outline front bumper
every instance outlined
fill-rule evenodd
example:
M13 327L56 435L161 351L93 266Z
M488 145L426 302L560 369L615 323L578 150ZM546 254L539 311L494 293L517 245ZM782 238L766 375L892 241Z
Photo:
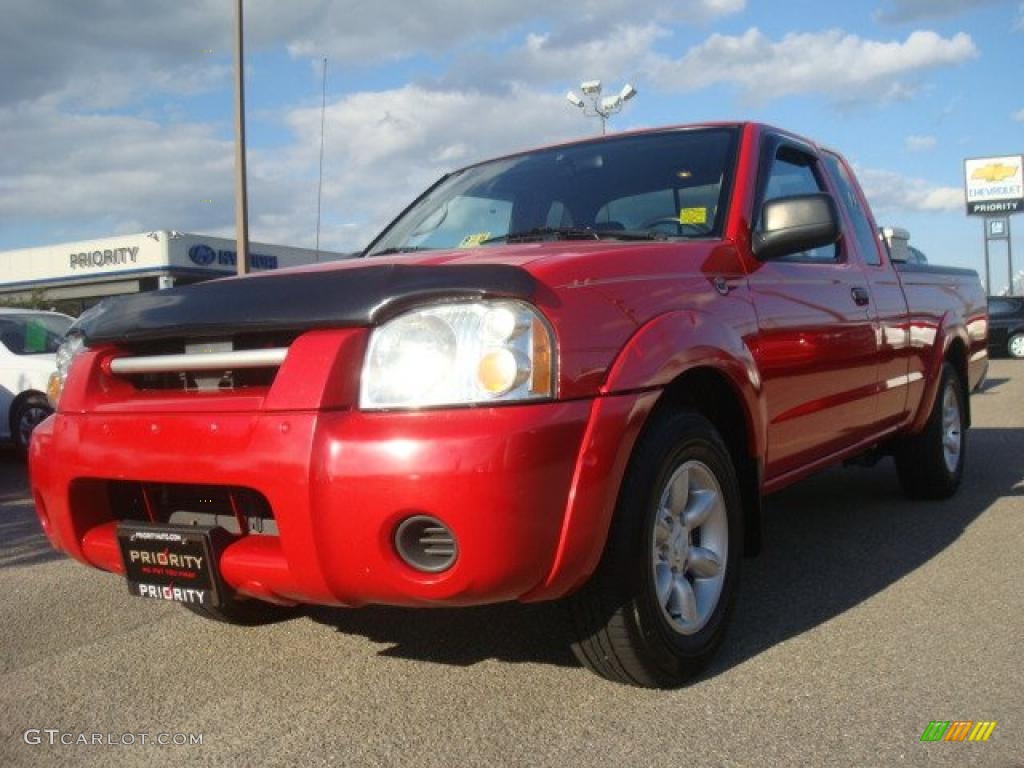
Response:
M253 489L267 497L279 534L242 536L223 551L219 566L224 581L239 594L280 603L428 605L465 605L559 596L587 577L599 558L624 463L649 398L634 395L567 402L406 413L366 413L349 410L284 412L180 413L61 413L44 422L34 433L30 455L32 486L39 515L51 543L84 563L115 573L124 572L116 541L117 512L97 480L229 485ZM409 568L394 551L393 532L400 521L413 514L430 514L448 524L458 540L459 558L444 573L428 574Z

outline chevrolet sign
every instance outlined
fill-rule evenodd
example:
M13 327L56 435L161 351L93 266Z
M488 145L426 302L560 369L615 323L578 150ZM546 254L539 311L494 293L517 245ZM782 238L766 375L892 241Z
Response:
M967 211L968 215L1007 215L1024 210L1024 176L1022 176L1022 156L1009 156L969 159L965 160L965 176Z

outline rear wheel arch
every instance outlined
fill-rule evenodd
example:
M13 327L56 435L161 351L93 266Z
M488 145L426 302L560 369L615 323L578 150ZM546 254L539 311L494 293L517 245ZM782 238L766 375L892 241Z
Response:
M944 358L953 368L962 385L965 395L964 412L965 426L970 426L971 422L970 390L968 368L968 354L966 342L958 336L952 339L946 351Z

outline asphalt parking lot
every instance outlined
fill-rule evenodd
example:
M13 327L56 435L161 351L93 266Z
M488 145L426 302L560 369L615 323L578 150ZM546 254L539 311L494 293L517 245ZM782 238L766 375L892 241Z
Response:
M0 453L0 766L141 764L280 765L553 766L1024 765L1024 590L1021 586L1024 539L1024 363L995 359L985 391L976 395L965 483L958 497L944 503L910 503L900 496L891 461L874 468L834 469L770 499L763 556L746 562L735 624L717 661L704 677L678 692L644 691L606 683L581 669L558 641L561 614L554 606L506 606L460 611L318 610L291 622L252 630L203 622L177 606L132 598L116 577L82 567L50 550L35 520L22 463ZM986 743L919 742L930 720L995 720L997 725ZM98 745L26 743L28 729L116 736L147 734L147 743ZM158 734L202 734L202 745L153 745Z

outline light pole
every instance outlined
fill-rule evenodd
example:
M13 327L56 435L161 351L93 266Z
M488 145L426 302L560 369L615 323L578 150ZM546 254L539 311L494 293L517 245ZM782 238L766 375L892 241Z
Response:
M236 0L235 11L235 199L236 226L236 266L237 274L242 275L248 273L248 231L245 130L244 85L243 64L244 60L243 37L243 0Z
M599 117L601 121L602 135L606 134L608 117L621 111L625 103L637 95L637 90L630 84L624 85L620 92L614 96L602 98L602 84L600 80L583 81L580 86L583 97L577 95L575 91L569 91L566 96L567 100L574 106L582 110L584 115L590 117Z

